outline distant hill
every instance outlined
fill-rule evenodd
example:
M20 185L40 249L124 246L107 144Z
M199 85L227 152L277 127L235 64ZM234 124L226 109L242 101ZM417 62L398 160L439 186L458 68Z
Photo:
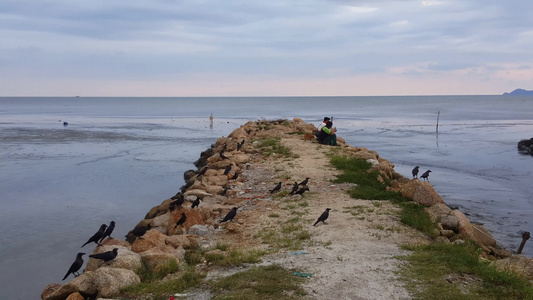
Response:
M505 92L503 95L533 95L533 91L530 91L522 89L516 89L510 93Z

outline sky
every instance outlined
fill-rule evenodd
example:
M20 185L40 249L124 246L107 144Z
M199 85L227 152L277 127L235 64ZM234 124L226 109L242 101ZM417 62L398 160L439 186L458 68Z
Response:
M405 95L477 95L500 94L519 88L533 90L533 0L420 0L293 0L289 1L269 0L180 0L112 0L70 1L62 0L0 0L0 96L160 96L164 97L217 96L382 96Z

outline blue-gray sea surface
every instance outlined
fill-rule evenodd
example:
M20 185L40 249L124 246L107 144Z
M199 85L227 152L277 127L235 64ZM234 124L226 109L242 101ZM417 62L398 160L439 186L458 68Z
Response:
M533 137L533 96L420 96L413 97L220 98L0 98L0 227L2 231L0 238L0 299L37 299L46 284L61 281L79 251L92 253L94 244L79 248L103 224L115 219L117 226L112 237L121 238L141 220L149 209L176 193L183 183L183 172L194 168L193 161L218 138L249 121L297 117L317 125L324 116L333 116L338 135L354 146L367 147L394 163L398 172L409 178L413 167L419 164L421 171L432 170L429 180L448 205L457 206L472 221L482 223L497 239L501 245L511 250L517 250L523 231L532 231L533 203L533 157L517 152L517 141ZM530 241L522 253L533 256L533 245ZM211 128L209 119L211 113L215 117ZM439 126L436 134L437 116Z

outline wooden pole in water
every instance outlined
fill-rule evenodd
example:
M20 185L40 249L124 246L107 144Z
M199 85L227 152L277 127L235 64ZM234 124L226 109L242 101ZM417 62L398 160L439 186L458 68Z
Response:
M436 128L436 133L438 134L439 119L440 117L440 111L438 111L438 114Z
M528 232L523 232L522 235L522 241L519 248L517 252L517 254L521 254L524 246L525 246L526 241L530 238L530 233Z

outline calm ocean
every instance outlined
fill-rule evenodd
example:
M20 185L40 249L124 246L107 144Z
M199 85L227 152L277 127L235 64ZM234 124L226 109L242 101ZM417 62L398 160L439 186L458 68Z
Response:
M100 224L115 220L117 224L113 237L121 238L142 219L150 208L176 193L183 182L183 172L194 168L193 161L218 138L249 121L298 117L317 126L324 116L332 116L339 135L351 145L367 147L394 163L397 171L409 178L412 167L419 165L422 172L428 169L432 170L429 180L448 205L457 206L472 221L482 223L505 248L516 250L521 240L521 231L532 231L533 206L533 157L517 153L517 141L533 137L533 97L507 96L407 96L403 97L200 98L0 98L0 227L2 231L0 238L0 299L37 299L46 284L61 281L81 246L98 228ZM524 248L524 255L533 256L533 241ZM87 245L81 250L90 253L95 247ZM437 112L440 112L438 134L436 134ZM212 128L208 119L212 113L215 119Z

